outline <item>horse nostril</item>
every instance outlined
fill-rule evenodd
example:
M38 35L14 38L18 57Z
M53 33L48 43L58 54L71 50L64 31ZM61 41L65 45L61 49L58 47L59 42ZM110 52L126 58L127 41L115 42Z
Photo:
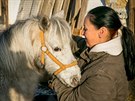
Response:
M73 87L76 87L79 83L80 80L78 76L76 75L75 75L71 77L71 83Z

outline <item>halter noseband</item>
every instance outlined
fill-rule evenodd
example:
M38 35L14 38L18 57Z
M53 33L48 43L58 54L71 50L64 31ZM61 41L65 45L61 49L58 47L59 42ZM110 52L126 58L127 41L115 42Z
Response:
M45 45L44 34L41 30L40 34L41 44L41 52L42 50L41 55L41 63L44 64L45 64L45 60L44 62L45 58L45 52L58 66L59 64L60 68L54 72L54 75L60 74L59 73L67 68L77 65L77 61L74 61L69 64L65 65L58 60L47 48Z

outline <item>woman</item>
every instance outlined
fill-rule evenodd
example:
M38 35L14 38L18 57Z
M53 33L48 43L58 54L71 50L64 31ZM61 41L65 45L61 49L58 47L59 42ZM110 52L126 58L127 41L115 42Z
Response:
M129 92L128 87L128 80L133 80L135 76L135 40L132 32L126 27L122 25L118 16L116 12L112 9L108 7L102 6L95 8L88 12L88 13L85 18L84 23L83 35L85 36L85 40L87 47L84 51L80 53L80 55L77 54L78 60L78 65L80 66L82 73L82 77L80 83L77 87L73 88L71 87L67 87L64 85L56 78L52 81L51 87L56 91L58 98L59 101L125 101L127 97Z

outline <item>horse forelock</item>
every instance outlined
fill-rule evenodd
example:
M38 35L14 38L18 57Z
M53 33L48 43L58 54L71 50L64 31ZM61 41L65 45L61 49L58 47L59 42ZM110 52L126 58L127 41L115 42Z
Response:
M52 36L56 36L57 35L60 39L60 40L63 45L67 43L69 44L71 39L71 30L69 25L66 21L66 20L63 19L58 17L53 17L50 19L52 27L51 30L53 30L54 33L49 33L51 37ZM51 35L52 34L54 35Z

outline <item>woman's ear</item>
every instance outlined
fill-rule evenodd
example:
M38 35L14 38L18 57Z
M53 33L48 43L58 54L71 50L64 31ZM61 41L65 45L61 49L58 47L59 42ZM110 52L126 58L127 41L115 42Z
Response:
M98 34L99 38L102 38L106 36L107 32L108 32L106 27L102 27L99 29L99 33Z
M50 21L48 16L44 16L40 18L39 25L40 29L44 31L48 29L50 25Z

